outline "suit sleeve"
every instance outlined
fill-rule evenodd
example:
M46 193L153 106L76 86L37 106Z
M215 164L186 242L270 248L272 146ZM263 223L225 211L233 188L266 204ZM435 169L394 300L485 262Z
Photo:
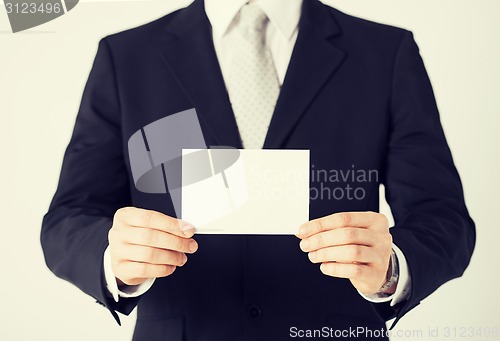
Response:
M417 46L411 33L406 31L401 41L394 66L391 103L390 135L386 163L384 183L386 187L386 198L392 210L396 226L390 229L394 242L402 251L406 257L412 282L412 289L407 300L393 307L386 304L375 305L375 309L386 319L396 317L393 327L400 318L443 284L451 279L461 276L468 265L475 245L475 226L468 213L464 200L462 185L445 138L432 88Z
M57 190L42 223L41 242L47 265L57 276L71 282L110 310L117 321L119 320L115 310L127 314L135 307L138 299L121 299L118 303L114 301L106 289L103 273L103 256L108 243L107 234L112 225L112 218L118 208L130 205L130 195L127 172L123 156L120 111L120 104L110 51L105 38L100 43L96 57L84 92L72 137L65 153Z

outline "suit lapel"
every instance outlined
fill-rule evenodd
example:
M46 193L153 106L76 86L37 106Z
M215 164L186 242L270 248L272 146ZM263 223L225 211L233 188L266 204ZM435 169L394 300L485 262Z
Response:
M203 1L195 0L191 5L177 14L167 26L166 48L162 53L162 57L170 69L175 75L196 109L201 123L212 137L216 145L242 148L241 141L236 122L231 106L215 51L211 34L211 27L204 9Z
M297 40L270 125L265 141L264 148L270 149L275 148L281 148L289 135L322 87L340 65L343 60L345 53L333 44L329 39L334 36L340 34L340 30L325 5L316 0L304 0L302 13Z

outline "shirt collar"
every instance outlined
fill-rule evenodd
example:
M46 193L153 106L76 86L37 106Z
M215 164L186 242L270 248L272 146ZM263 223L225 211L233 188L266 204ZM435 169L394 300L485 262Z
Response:
M270 21L283 36L287 39L291 39L298 25L300 18L302 3L303 0L254 0L266 14ZM214 38L218 39L222 38L227 31L241 7L249 1L247 0L205 0L205 10L212 27Z

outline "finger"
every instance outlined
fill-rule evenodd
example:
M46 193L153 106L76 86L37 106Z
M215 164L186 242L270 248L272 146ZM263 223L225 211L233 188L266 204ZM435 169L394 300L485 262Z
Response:
M137 245L129 245L126 250L127 254L127 259L122 260L129 261L162 265L168 265L181 266L185 264L187 260L187 256L183 253L175 251L149 247Z
M363 281L369 280L376 275L376 271L368 265L362 264L350 264L331 262L321 263L320 269L323 274L334 277L341 278L347 278L352 280Z
M176 235L182 237L191 237L194 233L194 227L190 224L181 220L171 217L159 212L151 210L147 210L133 207L127 207L125 208L119 209L115 215L115 219L123 222L129 225L137 227L143 227L155 229Z
M120 273L132 274L128 278L145 279L163 277L171 275L175 270L177 266L163 264L163 265L144 263L138 262L129 261L125 262L120 265Z
M172 250L187 253L193 253L197 251L198 247L197 242L193 239L182 238L172 234L166 233L165 232L153 229L136 227L130 227L123 230L123 240L130 244L139 245Z
M380 229L388 225L386 216L375 212L343 212L341 213L337 213L310 221L302 225L299 230L299 237L304 238L317 233L339 228L352 227L367 228Z
M341 229L336 229L318 233L304 239L300 242L300 246L303 251L308 252L331 246L349 245L350 244L372 246L376 240L374 231L361 228L343 228Z
M371 247L356 245L346 245L342 246L330 247L317 250L308 254L310 260L314 263L334 262L341 263L351 263L353 262L366 263L366 264L378 261L377 254Z

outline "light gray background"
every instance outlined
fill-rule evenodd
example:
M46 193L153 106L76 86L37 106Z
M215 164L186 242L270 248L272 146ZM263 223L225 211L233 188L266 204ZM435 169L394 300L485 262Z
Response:
M148 22L190 2L178 0L110 2L82 2L67 14L51 22L23 33L11 34L5 10L0 9L0 211L2 234L0 241L0 322L0 340L22 340L129 340L134 324L134 316L122 319L124 325L118 328L109 313L73 286L53 276L45 266L39 242L40 224L56 186L64 150L69 139L85 81L95 54L98 41L102 36ZM446 327L500 327L498 285L500 281L499 252L500 231L498 221L500 185L498 174L500 166L500 62L500 2L496 0L467 1L463 0L333 0L328 2L348 13L412 30L419 45L436 93L445 131L464 184L468 206L477 226L477 247L470 266L462 278L446 284L403 319L396 328L402 332L421 331L425 337L429 328L439 328L440 336L434 340L454 340L443 335ZM422 339L416 336L392 338L411 340ZM475 340L500 338L475 336Z

